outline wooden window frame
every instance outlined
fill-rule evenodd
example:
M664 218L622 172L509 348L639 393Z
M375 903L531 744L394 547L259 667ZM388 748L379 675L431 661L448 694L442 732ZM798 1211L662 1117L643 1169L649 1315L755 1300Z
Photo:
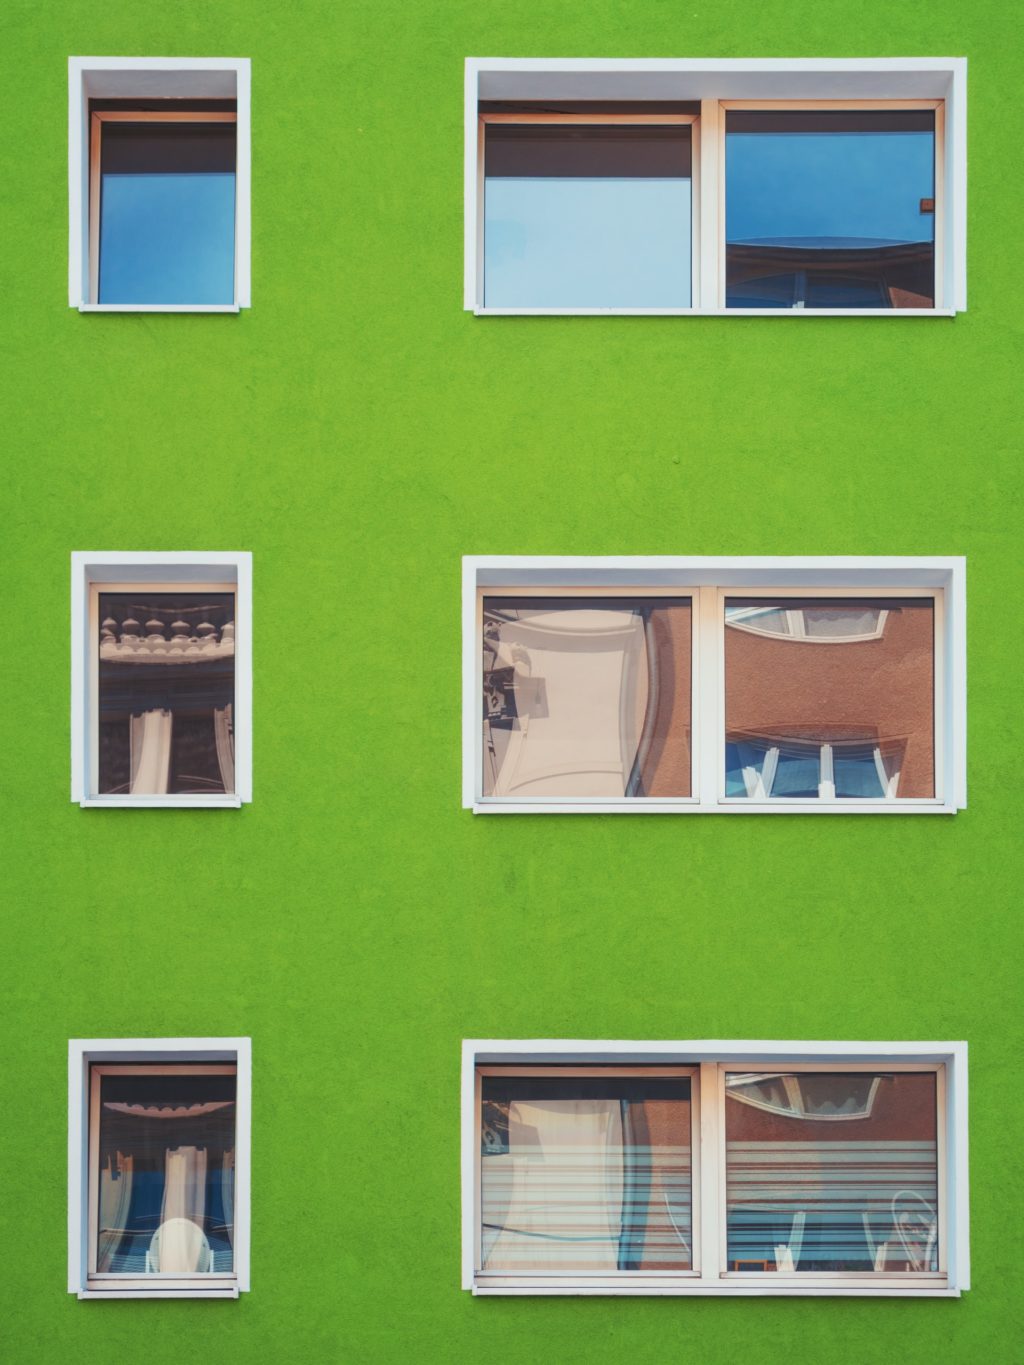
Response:
M970 1286L967 1136L967 1043L744 1042L692 1041L467 1040L463 1045L462 1086L462 1287L476 1295L633 1295L957 1297ZM693 1271L682 1272L620 1272L610 1275L491 1274L480 1270L480 1146L481 1076L488 1075L655 1074L667 1067L670 1074L691 1074L691 1113L698 1115L691 1157L693 1176ZM736 1270L728 1264L725 1114L727 1074L781 1070L791 1073L914 1073L936 1075L937 1270L836 1272Z
M966 806L965 765L966 696L965 563L962 559L810 558L625 558L467 556L463 562L463 806L477 814L560 813L676 813L951 814ZM691 795L687 797L558 798L483 796L483 741L479 701L482 687L483 599L494 596L545 597L689 597L692 603L691 696ZM729 598L928 599L934 603L933 733L935 794L931 797L897 797L887 784L884 797L836 798L824 774L817 798L726 796L725 713L725 601Z
M102 133L105 124L157 124L180 123L211 124L237 124L237 111L177 111L123 110L93 110L90 117L89 165L89 298L99 302L99 284L102 190ZM233 254L235 260L232 308L238 296L237 267L237 250ZM237 174L236 170L236 201L237 197Z
M250 1228L252 1061L251 1039L246 1037L73 1039L68 1046L68 1292L82 1300L199 1298L204 1299L236 1298L250 1289ZM236 1074L233 1271L200 1275L152 1274L145 1277L96 1271L98 1208L98 1082L103 1074Z

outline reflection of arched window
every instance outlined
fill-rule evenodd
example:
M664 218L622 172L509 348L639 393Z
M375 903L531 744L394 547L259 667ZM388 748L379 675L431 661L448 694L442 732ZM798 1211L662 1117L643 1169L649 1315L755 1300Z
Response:
M843 643L879 638L883 635L888 615L888 609L857 603L849 607L838 602L827 604L822 603L791 608L775 603L766 606L748 605L726 605L726 625L760 634L804 640L817 640L829 643Z
M903 746L897 742L833 741L829 743L732 735L726 741L726 796L754 799L780 798L799 799L893 799L898 795Z
M729 1098L768 1112L801 1120L849 1120L870 1117L881 1077L860 1073L749 1073L731 1073L726 1078L726 1093Z

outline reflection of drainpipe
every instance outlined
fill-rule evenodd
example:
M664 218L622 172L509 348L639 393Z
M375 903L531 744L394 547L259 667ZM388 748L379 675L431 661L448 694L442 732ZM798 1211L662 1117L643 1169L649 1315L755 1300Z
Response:
M660 677L658 661L658 650L650 607L644 607L641 612L643 621L648 672L648 692L643 723L635 757L624 793L626 797L643 796L643 771L653 742L655 725L658 708L660 687Z

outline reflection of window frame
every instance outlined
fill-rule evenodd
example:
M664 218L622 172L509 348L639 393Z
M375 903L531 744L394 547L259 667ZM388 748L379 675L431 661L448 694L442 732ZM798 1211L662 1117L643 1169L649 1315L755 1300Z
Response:
M881 1077L875 1076L864 1108L855 1112L824 1115L806 1111L798 1073L762 1071L752 1073L747 1079L751 1082L766 1078L775 1078L781 1081L785 1089L788 1103L787 1107L778 1106L751 1096L740 1094L737 1089L730 1089L726 1081L728 1097L747 1105L786 1117L822 1122L836 1122L862 1119L870 1116ZM737 1084L741 1082L742 1073L730 1073Z
M891 773L887 770L882 747L863 740L837 741L819 744L782 739L777 741L744 735L739 738L764 750L765 756L761 771L744 769L744 780L748 789L747 800L783 800L802 799L772 796L780 754L783 749L805 751L809 756L817 750L819 767L818 801L883 800L896 801L901 769L895 768ZM883 792L881 798L837 797L834 776L834 756L844 748L864 749L872 747L876 775ZM727 744L734 740L727 735ZM732 797L723 799L745 799Z
M467 1040L463 1045L462 1098L462 1284L475 1294L668 1294L783 1295L817 1294L910 1297L956 1297L970 1287L967 1198L967 1044L736 1042L616 1042ZM685 1272L619 1272L607 1275L527 1273L518 1275L481 1271L481 1076L497 1074L515 1075L646 1074L664 1067L691 1074L693 1243L690 1249L693 1269ZM936 1164L937 1270L809 1271L778 1269L735 1270L729 1265L726 1169L726 1077L731 1074L779 1075L780 1063L786 1074L855 1072L875 1076L871 1099L882 1078L911 1072L936 1075ZM784 1118L865 1121L864 1114L822 1117L784 1112Z
M162 111L117 109L119 110L92 110L90 117L89 188L89 298L99 301L100 245L102 230L102 147L104 124L151 124L160 125L171 123L208 125L229 124L237 125L237 111ZM237 181L237 168L234 173Z
M721 200L721 229L718 239L718 307L725 309L726 273L725 208L726 184L726 117L729 111L762 112L838 112L864 110L891 111L933 110L935 115L934 207L933 211L934 233L934 309L898 309L889 304L879 308L851 309L805 308L803 301L795 301L792 309L726 309L731 313L766 312L775 313L786 312L887 314L905 312L917 315L943 311L945 270L944 251L946 206L945 193L945 99L777 100L745 100L727 99L719 102L718 136L719 144ZM831 273L841 273L841 266L834 266Z
M72 552L72 800L83 806L130 807L237 807L252 800L252 707L251 554L247 552L173 552L153 555L111 550L107 552ZM235 598L234 693L232 708L235 789L232 793L206 792L155 795L105 794L98 791L99 691L99 594L127 592L154 593L231 592Z
M589 60L469 58L465 67L465 245L464 308L478 314L696 314L798 316L947 316L966 308L965 226L966 222L966 59L739 59ZM701 186L692 247L698 264L691 308L487 308L483 293L484 122L494 104L503 105L511 121L543 106L552 112L589 105L605 109L667 100L700 106L694 125L693 156L694 200ZM725 115L729 109L765 110L935 110L935 287L933 307L803 308L725 308ZM877 99L879 87L896 92L893 98Z
M68 1177L68 1291L81 1299L141 1298L235 1298L249 1289L250 1216L251 1042L248 1038L188 1038L184 1039L140 1039L72 1040L69 1044ZM114 1072L133 1074L236 1074L233 1236L233 1271L187 1275L151 1275L140 1277L125 1273L96 1272L99 1174L98 1129L100 1076Z
M789 629L785 632L768 630L756 624L757 615L773 609L769 607L762 608L752 607L735 611L728 618L727 624L732 628L745 630L751 633L776 639L821 644L851 643L882 637L888 613L885 609L880 610L875 628L871 631L857 634L841 635L813 635L806 631L806 609L789 610L785 612Z
M499 124L517 126L544 125L587 126L662 126L691 127L691 300L696 299L699 286L698 232L700 220L699 141L696 114L670 113L563 113L532 111L517 112L480 112L478 118L478 153L480 168L477 261L477 297L483 302L485 295L485 200L487 127ZM556 309L527 309L522 311L559 312L578 310ZM602 312L619 310L595 309L590 311Z
M250 60L246 58L178 58L70 57L68 63L69 152L69 306L83 312L178 312L235 313L250 306L251 177ZM98 169L98 137L91 152L91 131L112 118L124 120L121 111L90 111L90 100L123 100L126 112L130 101L149 102L155 99L166 99L168 112L131 113L131 121L156 121L169 118L210 123L230 118L236 122L234 265L234 298L230 304L102 304L97 301L98 201L90 186ZM234 114L173 112L175 100L235 100Z
M465 557L463 580L463 805L477 813L555 813L667 811L681 813L952 813L966 805L965 776L966 662L965 629L965 562L961 559L810 558L762 559L707 558ZM692 602L691 751L691 797L571 797L483 796L483 727L480 723L483 657L483 598L496 596L531 598L614 597L690 597ZM903 797L893 793L893 773L886 771L885 796L833 798L826 776L819 784L819 797L726 796L725 669L726 599L769 599L814 599L817 603L847 599L928 599L934 608L933 733L935 796ZM859 728L814 742L833 756L841 744L876 747L883 760L906 736L861 734ZM877 648L877 635L815 639L815 644ZM790 735L755 734L754 739L799 742L800 731ZM753 632L781 643L805 643L773 632Z

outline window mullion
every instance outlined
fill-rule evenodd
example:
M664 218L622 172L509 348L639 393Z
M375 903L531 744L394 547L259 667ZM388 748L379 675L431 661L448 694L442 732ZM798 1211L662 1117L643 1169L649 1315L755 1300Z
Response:
M714 588L694 589L693 600L697 639L697 684L692 702L692 732L695 743L697 780L696 793L703 809L715 809L719 799L725 751L724 720L724 619L724 597Z
M724 1230L722 1220L724 1201L722 1181L724 1173L722 1169L724 1148L724 1078L720 1067L714 1062L702 1062L700 1066L700 1147L699 1175L700 1218L699 1262L701 1283L718 1285L723 1262Z
M722 173L722 129L724 125L718 100L704 98L701 102L700 120L696 126L698 134L694 141L694 154L699 160L699 233L695 249L699 252L698 273L699 287L694 302L695 307L709 309L723 306L724 300L720 277L721 262L724 257L724 181Z

